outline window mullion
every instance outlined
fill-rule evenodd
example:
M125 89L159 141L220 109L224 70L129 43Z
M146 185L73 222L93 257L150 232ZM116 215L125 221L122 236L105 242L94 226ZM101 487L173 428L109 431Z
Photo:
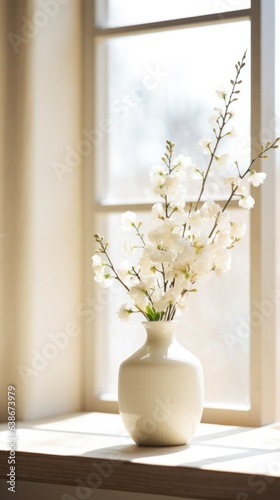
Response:
M193 17L175 19L163 21L142 24L108 28L95 28L94 35L97 38L108 38L112 37L125 36L148 33L152 32L155 33L160 31L164 31L177 29L199 27L207 25L208 26L212 24L217 24L221 22L232 22L250 19L251 10L249 9L205 15Z
M261 171L267 172L267 178L263 187L252 194L256 200L256 205L251 215L251 389L253 420L253 424L260 425L273 420L275 416L275 364L276 318L275 309L276 275L275 232L275 168L273 162L273 153L269 159L260 161L258 166ZM275 137L274 122L274 111L275 107L274 98L274 0L255 0L252 4L252 38L251 42L252 52L252 114L251 118L252 150L254 156L258 153L257 146L259 142L266 142Z

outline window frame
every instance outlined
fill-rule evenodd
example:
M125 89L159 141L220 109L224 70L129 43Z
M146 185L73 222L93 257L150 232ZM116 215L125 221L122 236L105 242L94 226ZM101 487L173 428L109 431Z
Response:
M250 214L251 226L250 255L251 260L250 273L250 295L251 313L250 352L251 408L247 410L216 408L205 407L202 422L230 425L258 426L274 421L276 417L276 342L277 338L276 319L276 307L280 302L279 293L276 287L276 190L274 157L272 153L267 161L261 160L259 167L261 171L270 171L267 179L261 189L254 192L256 206ZM275 137L275 121L271 120L275 113L274 55L275 51L275 33L274 24L275 0L255 0L251 2L251 9L206 15L191 18L170 20L137 25L112 28L101 28L96 26L96 0L85 0L83 16L84 40L84 54L83 67L84 81L83 106L84 114L83 121L85 130L94 130L97 126L94 121L94 97L96 93L95 73L96 57L95 44L106 37L161 31L208 24L230 22L247 19L251 21L251 143L255 144L255 139L259 139L260 131L266 134L269 129L270 137ZM95 316L93 276L91 265L91 256L93 252L92 228L94 227L93 219L98 213L121 212L127 210L148 210L152 207L149 203L129 205L124 204L102 205L97 199L93 200L94 178L94 155L88 155L84 160L84 230L85 234L84 265L84 306L92 309ZM98 359L98 339L91 320L84 321L84 362L85 370L83 375L84 407L87 411L118 412L117 401L105 401L98 398L98 381L102 360ZM261 312L261 320L254 325L252 319L259 304L261 311L269 301L272 302L272 313ZM99 10L97 16L103 15ZM276 298L271 299L273 292Z

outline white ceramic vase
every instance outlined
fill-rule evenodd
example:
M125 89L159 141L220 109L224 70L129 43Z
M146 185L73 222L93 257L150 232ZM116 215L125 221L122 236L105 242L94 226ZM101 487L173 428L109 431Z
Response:
M125 427L136 444L147 446L163 446L182 445L188 443L193 435L201 419L203 408L204 389L202 368L199 360L176 341L174 333L177 323L173 321L143 322L147 332L147 338L145 344L131 356L121 364L119 371L119 383L118 388L119 410Z

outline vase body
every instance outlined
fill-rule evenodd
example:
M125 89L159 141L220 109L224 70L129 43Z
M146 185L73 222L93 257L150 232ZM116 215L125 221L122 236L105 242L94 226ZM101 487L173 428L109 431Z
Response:
M147 338L145 344L120 365L119 372L118 397L120 414L125 427L136 444L148 446L163 446L182 445L188 443L193 435L201 419L203 408L204 389L202 368L198 359L177 342L174 333L177 323L172 321L143 322L147 332Z

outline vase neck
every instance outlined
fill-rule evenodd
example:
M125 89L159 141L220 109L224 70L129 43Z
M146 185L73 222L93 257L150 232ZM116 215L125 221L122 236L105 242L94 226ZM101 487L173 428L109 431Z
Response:
M147 341L150 343L164 343L168 344L172 343L177 323L176 321L159 321L151 322L153 321L142 322L145 328L147 333Z

